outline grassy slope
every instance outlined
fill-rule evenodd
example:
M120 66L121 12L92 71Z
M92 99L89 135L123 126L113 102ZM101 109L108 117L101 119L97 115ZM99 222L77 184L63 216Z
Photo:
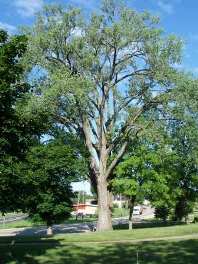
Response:
M198 239L186 240L163 241L141 242L132 244L128 243L114 243L109 241L116 240L131 241L135 239L158 238L169 236L180 236L198 233L198 224L191 224L193 225L167 227L161 228L153 228L139 229L131 231L124 230L101 233L79 234L58 235L51 238L17 238L13 240L13 238L0 238L0 263L19 264L31 263L40 264L64 264L62 263L86 264L90 263L97 264L107 263L116 264L120 263L127 264L137 263L137 255L139 259L139 264L168 264L194 264L198 263ZM100 241L104 243L99 244L95 243ZM6 241L11 243L5 245ZM92 241L92 243L86 243Z

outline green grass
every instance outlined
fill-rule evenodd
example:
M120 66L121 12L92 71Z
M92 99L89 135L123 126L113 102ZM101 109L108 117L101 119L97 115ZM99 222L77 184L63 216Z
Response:
M42 225L38 223L39 224L34 223L29 219L25 219L23 220L18 220L11 222L3 224L0 224L0 229L16 228L26 227L30 227Z
M53 236L53 238L43 237L42 238L36 237L0 237L0 243L10 243L13 241L16 243L24 243L35 242L39 241L39 243L47 243L52 241L52 239L61 244L69 243L73 242L76 243L99 242L125 241L130 241L142 239L158 238L162 238L198 234L198 224L191 224L189 225L183 225L166 227L162 227L135 229L131 231L129 230L120 230L104 232L95 232L75 234L61 234Z
M14 222L4 223L6 224L1 223L0 225L0 229L18 228L25 227L30 227L41 226L45 225L45 223L37 222L36 223L31 220L32 219L27 218L27 219L12 221ZM91 222L96 221L96 217L85 217L83 220L81 219L76 220L75 218L71 218L63 222L63 223L68 224L80 223L87 222Z
M0 225L0 229L17 228L28 227L32 227L46 225L43 223L37 223L33 222L30 218L26 218L28 219L18 220L3 224L2 222ZM92 216L94 217L85 217L82 219L80 218L79 217L77 221L74 216L64 221L63 223L67 224L82 223L87 222L92 222L97 220L96 216ZM128 209L122 208L114 208L113 213L113 217L117 217L126 216L128 215ZM17 214L11 213L13 214L7 214L7 215L14 216Z
M78 234L56 235L55 238L64 243L67 242L99 242L118 241L122 240L126 241L130 241L138 239L160 238L165 237L174 236L178 236L191 235L197 233L198 235L198 224L192 224L188 225L182 225L166 227L154 228L149 228L135 229L131 231L129 230L120 230L104 232L89 233L83 234L84 233Z
M8 248L1 248L0 246L1 263L14 264L57 264L109 264L107 263L116 264L137 264L137 254L138 256L139 263L144 264L194 264L198 263L198 240L187 240L183 241L164 241L139 243L135 245L131 244L120 244L84 245L86 244L72 245L68 244L63 246L56 244L46 245L42 247L39 247L35 245L29 246L16 246Z
M190 239L184 240L184 236L179 239L163 241L135 242L136 239L159 238L170 236L183 236L198 233L198 224L194 224L190 225L178 226L159 228L138 229L131 231L126 230L105 232L101 233L79 234L58 235L50 238L24 237L12 238L0 238L0 263L17 264L33 263L36 264L65 264L69 263L80 264L104 264L108 263L115 264L136 264L138 255L139 264L194 264L198 263L198 239ZM114 240L117 241L116 243L110 242ZM103 242L101 243L93 243L95 242Z
M124 217L129 215L129 209L125 208L113 208L113 214L112 212L113 217L117 218L118 217Z

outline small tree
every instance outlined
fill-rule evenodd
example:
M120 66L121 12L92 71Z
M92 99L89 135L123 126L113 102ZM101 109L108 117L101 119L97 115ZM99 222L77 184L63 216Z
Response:
M113 192L118 193L123 195L127 198L128 198L129 216L129 229L132 229L132 218L133 210L135 203L137 199L138 190L139 188L138 184L135 179L119 178L117 178L112 181Z
M170 206L169 208L168 204L161 204L163 205L159 205L155 207L155 217L161 219L162 219L165 223L170 213Z
M58 144L52 141L52 142L35 147L33 147L27 155L26 164L22 164L23 168L23 178L22 176L24 187L24 209L34 219L40 219L46 223L48 228L47 233L48 235L52 234L52 224L60 222L69 217L72 207L72 203L71 199L73 196L72 190L70 185L72 181L79 180L83 172L81 169L82 165L82 160L77 152L70 146L62 144Z
M112 182L113 190L124 195L128 197L129 211L129 229L132 229L132 220L133 208L139 197L152 199L157 196L158 198L160 193L161 194L167 189L166 184L166 178L163 170L162 169L162 158L163 154L162 150L156 142L155 143L150 140L138 140L135 145L130 148L126 156L124 157L122 162L118 166L116 172L116 177Z
M187 215L193 211L193 204L195 203L198 196L198 147L197 149L198 141L197 142L198 136L197 131L198 127L196 122L179 121L172 125L171 133L171 137L172 159L169 164L170 173L171 177L169 182L170 188L174 193L173 200L175 201L174 212L174 220L180 221L184 219L187 220Z

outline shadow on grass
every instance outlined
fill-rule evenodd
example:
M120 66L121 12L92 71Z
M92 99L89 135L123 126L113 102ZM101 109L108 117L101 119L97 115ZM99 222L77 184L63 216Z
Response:
M45 242L37 240L38 244L34 243L18 243L14 245L4 246L0 245L0 264L10 263L25 264L25 263L36 264L91 264L104 264L108 263L115 264L137 264L135 263L144 264L194 264L198 263L198 240L172 241L163 241L147 242L135 244L118 244L93 244L83 243L62 245L52 238L50 241Z
M154 220L146 221L142 220L141 222L137 222L133 223L133 227L134 229L143 228L161 227L165 227L177 225L186 225L186 223L182 222L178 222L168 221L166 222ZM129 228L128 221L125 222L127 223L119 223L119 222L115 225L113 227L114 230L124 230Z
M45 254L47 249L53 248L57 248L60 244L60 240L58 241L52 238L48 238L48 240L43 240L43 238L37 237L1 237L0 242L0 264L10 263L14 264L15 263L20 264L25 263L40 263L34 258L37 256L41 256Z

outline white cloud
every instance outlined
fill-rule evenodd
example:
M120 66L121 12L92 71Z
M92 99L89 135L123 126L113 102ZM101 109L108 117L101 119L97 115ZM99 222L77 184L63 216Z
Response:
M43 0L15 0L14 5L16 6L17 10L17 12L21 15L25 17L29 17L32 16L41 9L44 3L43 4Z
M169 2L171 1L165 0L161 0L157 1L157 4L161 10L168 14L172 14L174 11L174 7L172 3Z
M12 25L6 23L0 22L0 28L5 29L7 32L8 30L8 33L12 34L16 31L16 27Z

